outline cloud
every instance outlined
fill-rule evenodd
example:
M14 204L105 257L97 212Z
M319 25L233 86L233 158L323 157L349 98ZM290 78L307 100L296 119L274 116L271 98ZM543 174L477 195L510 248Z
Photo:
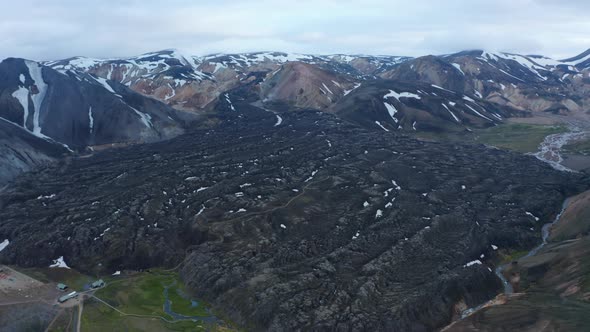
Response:
M442 2L427 1L375 0L356 1L350 0L228 0L206 1L170 0L165 2L152 0L88 0L83 3L72 0L51 1L33 0L20 0L4 4L0 17L0 57L16 56L40 60L56 59L79 55L95 57L123 57L166 48L178 48L197 55L215 52L236 52L262 50L276 50L309 53L355 53L409 55L440 54L476 48L543 54L560 58L576 54L590 47L590 22L585 18L590 2L579 0L554 1L546 0L449 0Z

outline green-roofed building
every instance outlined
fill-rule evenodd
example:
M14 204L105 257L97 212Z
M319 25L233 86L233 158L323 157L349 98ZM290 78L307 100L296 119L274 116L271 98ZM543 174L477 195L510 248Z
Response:
M91 287L94 289L99 288L105 286L105 282L101 279L100 279L96 281L91 284Z
M57 285L57 289L62 290L60 291L64 291L68 289L68 286L62 283L58 283Z

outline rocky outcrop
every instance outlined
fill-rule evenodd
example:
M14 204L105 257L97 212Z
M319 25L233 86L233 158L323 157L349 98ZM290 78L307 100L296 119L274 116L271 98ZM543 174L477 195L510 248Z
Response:
M327 71L318 68L318 67L300 62L289 62L276 71L267 76L264 81L260 84L261 94L261 99L265 102L273 102L280 101L299 108L308 108L324 110L336 103L348 90L352 90L354 83L348 79Z

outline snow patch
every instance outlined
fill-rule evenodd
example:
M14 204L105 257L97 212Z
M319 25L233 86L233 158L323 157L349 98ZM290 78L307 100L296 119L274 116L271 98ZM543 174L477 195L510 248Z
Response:
M4 250L9 244L10 243L8 239L5 239L4 241L0 243L0 252Z
M476 260L469 262L464 265L464 267L468 267L478 264L476 265L480 265L483 263L479 260Z
M70 269L67 265L65 261L64 260L63 256L62 256L54 260L53 259L53 264L52 264L48 267L53 268L65 268Z
M460 64L454 63L451 64L463 75L465 75L465 74L462 70Z
M16 91L12 93L13 98L14 97L19 101L23 108L23 128L27 129L26 126L26 122L28 117L29 111L29 100L28 98L29 94L29 90L23 87L19 87Z
M452 116L455 120L457 122L461 122L457 116L444 104L441 105L452 115Z
M422 98L418 95L413 93L408 92L404 92L398 93L392 90L388 90L391 91L385 95L384 94L384 99L386 99L390 97L392 97L398 100L399 102L400 98L411 98L420 99Z
M92 112L92 108L90 105L88 113L89 121L89 130L92 135L93 132L94 124L94 120Z
M379 121L375 121L376 124L384 130L384 131L389 132L389 130L382 125L381 124Z

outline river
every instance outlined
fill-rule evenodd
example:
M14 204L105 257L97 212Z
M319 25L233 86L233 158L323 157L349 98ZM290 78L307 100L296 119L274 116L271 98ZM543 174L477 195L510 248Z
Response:
M539 151L533 154L537 158L548 163L557 170L564 171L575 171L563 165L564 159L561 150L565 145L590 138L590 126L587 122L567 120L566 122L570 131L567 132L550 135L546 137L539 147Z

